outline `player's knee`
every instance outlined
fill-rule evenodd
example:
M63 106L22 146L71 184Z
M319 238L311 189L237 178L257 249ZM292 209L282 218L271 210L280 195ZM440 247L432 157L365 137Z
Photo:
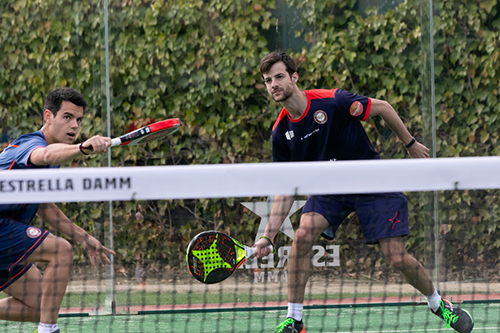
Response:
M56 246L56 255L61 259L67 262L72 263L73 259L73 248L71 244L66 240L62 238L59 238L57 243Z
M304 229L299 228L295 233L294 240L294 242L298 248L310 249L310 248L312 244L312 240L311 233Z
M402 254L394 254L392 255L388 258L392 267L397 270L401 271L405 269L405 253L400 253Z

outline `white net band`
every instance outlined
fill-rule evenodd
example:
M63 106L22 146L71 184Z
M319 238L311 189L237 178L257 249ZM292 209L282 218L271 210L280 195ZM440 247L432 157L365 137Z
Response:
M441 190L479 189L500 188L500 178L494 177L500 169L500 157L472 157L468 158L447 158L416 160L380 160L358 161L316 162L237 164L181 166L104 168L67 168L55 170L14 170L0 174L0 202L9 203L29 203L128 200L141 200L238 197L281 195L337 194L428 191Z

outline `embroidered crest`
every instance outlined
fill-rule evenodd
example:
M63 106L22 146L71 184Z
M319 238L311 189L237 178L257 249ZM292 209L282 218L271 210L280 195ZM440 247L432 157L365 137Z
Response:
M314 113L314 119L318 124L322 124L326 123L327 119L327 117L326 113L322 110L319 110Z
M354 117L356 117L362 114L363 112L363 105L358 101L356 101L352 103L350 109L350 114Z
M26 230L27 236L31 238L38 238L42 233L40 229L35 227L28 227Z

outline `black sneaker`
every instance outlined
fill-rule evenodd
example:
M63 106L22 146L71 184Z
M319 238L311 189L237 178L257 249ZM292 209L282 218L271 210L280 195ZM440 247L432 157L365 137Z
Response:
M432 312L445 321L446 325L446 329L450 327L461 333L470 333L474 327L474 323L472 318L470 314L465 310L455 307L448 301L442 298L439 303L440 304L439 308L435 312L431 310Z
M297 321L292 318L287 318L286 320L276 327L275 332L278 333L306 333L306 330L304 325L302 321Z

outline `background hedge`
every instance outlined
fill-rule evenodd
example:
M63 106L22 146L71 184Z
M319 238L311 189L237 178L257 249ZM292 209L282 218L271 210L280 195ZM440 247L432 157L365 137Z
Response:
M165 142L153 142L143 147L112 149L112 166L271 162L270 132L280 106L269 101L258 70L259 59L268 52L282 47L270 44L268 38L281 23L271 0L197 0L167 1L111 0L109 6L111 127L113 136L144 124L143 120L180 117L184 124L182 131ZM81 141L90 135L105 133L106 118L103 3L96 0L64 1L3 0L0 4L0 110L1 148L18 135L40 129L44 96L56 86L70 86L83 92L91 104L83 123ZM291 53L299 66L301 88L342 88L371 97L388 100L417 138L422 138L422 51L419 1L410 0L387 12L379 13L373 8L363 16L355 10L355 0L291 0L286 3L300 15L304 28L293 32L306 45L301 52ZM434 26L436 78L437 157L498 155L500 117L499 90L499 44L497 2L493 0L477 2L456 0L435 2ZM117 264L125 270L137 262L147 262L149 268L178 267L189 239L203 229L223 229L249 243L253 241L260 220L233 199L194 200L114 203L115 244L118 251ZM450 278L484 277L498 279L500 241L498 191L463 191L439 193L440 230ZM406 158L406 152L398 140L380 119L372 119L364 125L382 158ZM108 225L107 205L99 203L61 204L68 216L87 229ZM409 251L422 260L425 217L433 215L422 213L422 195L411 193L409 197L410 221L413 237L408 238ZM337 241L346 257L365 262L366 252L355 219L339 232ZM72 166L101 166L106 164L105 158L95 158L76 160ZM380 254L371 252L372 259L365 266L380 270ZM78 247L75 256L78 263L87 263L85 255ZM289 239L279 238L280 244L289 243Z

